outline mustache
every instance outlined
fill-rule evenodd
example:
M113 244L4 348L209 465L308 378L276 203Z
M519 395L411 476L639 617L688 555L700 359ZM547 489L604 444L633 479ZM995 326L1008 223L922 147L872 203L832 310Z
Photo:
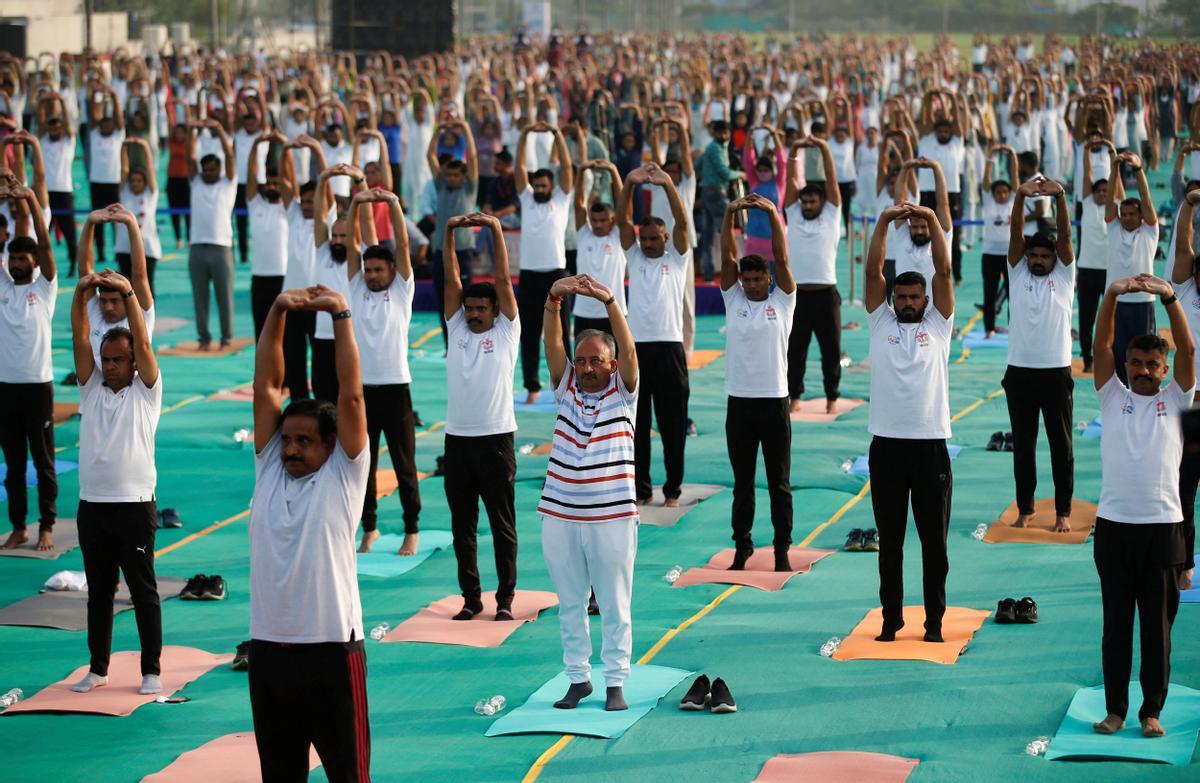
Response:
M304 463L304 458L297 456L290 456L288 457L284 457L284 463Z

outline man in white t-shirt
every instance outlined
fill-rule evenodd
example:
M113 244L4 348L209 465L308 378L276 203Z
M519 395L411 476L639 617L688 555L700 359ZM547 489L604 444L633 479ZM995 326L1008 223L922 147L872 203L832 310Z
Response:
M112 328L129 328L125 299L115 290L102 287L86 291L86 300L94 358L97 365L101 362L100 348L105 334ZM82 230L79 263L80 277L94 272L91 238L97 227L109 223L123 225L130 237L141 237L136 216L121 204L115 204L88 214ZM155 301L150 287L144 246L139 242L136 247L130 242L130 282L135 293L134 302L141 308L143 319L152 342L155 320ZM134 231L128 231L132 222Z
M445 429L444 486L451 519L460 588L465 604L453 619L467 621L483 611L477 560L477 528L480 499L487 512L492 534L498 582L496 594L497 620L512 620L512 601L515 593L517 545L514 483L516 466L513 434L517 428L513 403L513 381L522 328L509 270L507 253L499 218L479 213L449 218L442 258L445 273L444 312L448 329L447 374L447 419ZM454 230L477 226L492 232L495 241L494 284L479 282L463 290L453 235Z
M598 199L588 205L585 173L590 170L601 169L607 172L615 202L622 188L621 177L615 165L608 161L596 159L582 165L575 186L574 215L574 228L576 232L576 268L579 273L599 282L614 293L622 313L626 312L624 280L626 272L626 261L619 234L615 229L615 216L612 207ZM592 296L574 297L573 313L575 335L590 329L612 334L606 308Z
M282 146L288 143L280 131L271 131L254 139L246 156L246 180L238 187L248 212L252 252L250 294L256 341L260 334L271 306L282 290L288 265L288 225L283 197L282 172L277 168L267 168L265 163L270 144L274 142ZM246 226L243 218L238 227L244 237ZM264 182L259 182L259 170L265 170ZM243 163L239 155L239 167Z
M892 305L887 304L883 268L888 223L896 220L922 221L931 225L938 219L931 209L906 203L886 209L874 231L865 269L865 304L870 320L870 395L869 430L873 436L869 454L872 505L879 536L879 571L883 624L877 641L892 642L903 625L903 548L910 498L915 525L921 542L925 615L925 642L942 642L942 620L946 607L945 582L948 571L947 539L952 489L952 470L945 441L950 437L947 366L954 321L954 295L948 242L941 232L931 234L934 275L931 282L934 306L930 309L925 277L911 270L896 275Z
M77 243L74 210L74 188L72 171L76 152L76 138L65 114L54 113L46 119L43 132L40 138L50 209L59 213L54 215L53 220L62 231L70 262L69 276L74 275L77 252ZM42 101L58 102L59 107L66 107L58 96L47 96Z
M791 571L788 555L793 524L790 476L791 425L788 393L788 351L793 317L797 302L796 285L789 264L789 249L782 220L774 204L759 193L733 201L726 212L721 235L721 287L726 313L726 382L727 406L725 427L728 452L734 480L731 524L736 553L730 570L742 570L754 550L751 534L755 515L756 470L760 445L767 476L776 571ZM771 218L775 284L772 288L771 269L764 257L749 254L738 260L732 220L738 211L759 209ZM836 225L837 212L835 207L830 220Z
M1158 219L1141 157L1126 151L1112 157L1108 183L1108 198L1105 209L1109 246L1107 282L1109 286L1117 279L1153 273L1154 259L1158 248L1159 230ZM1137 287L1119 297L1117 302L1113 340L1116 373L1122 383L1128 383L1124 359L1126 345L1135 337L1156 332L1153 295ZM1138 183L1139 197L1126 198L1120 172L1122 163L1132 169Z
M313 225L313 214L317 180L308 178L307 168L298 176L295 170L293 156L281 156L282 168L281 190L287 224L287 260L282 289L306 288L316 283L316 254ZM287 320L284 337L285 369L285 385L292 400L309 397L309 347L315 333L316 313L309 311L297 311ZM319 143L310 136L303 135L285 146L284 151L299 150L307 151L318 172L325 170L325 162Z
M945 191L952 222L962 218L961 176L965 166L965 151L964 140L967 132L962 105L963 97L948 90L940 90L939 95L943 103L943 110L952 112L951 116L940 116L933 122L932 129L928 129L926 117L933 117L933 107L929 103L929 94L922 106L922 136L918 143L918 156L936 162L944 176ZM922 171L918 173L922 205L940 211L940 199L932 172ZM953 271L956 285L961 283L962 277L961 271L960 226L953 224L951 248Z
M783 205L788 221L787 243L789 260L795 265L793 273L796 284L791 332L788 340L787 381L791 412L800 412L808 350L814 334L819 347L827 412L834 413L840 393L841 358L841 299L837 287L836 261L841 229L842 191L836 184L838 173L831 149L826 141L810 136L793 142L788 163L788 177ZM804 157L804 150L816 148L821 152L826 178L824 185L810 184L800 187L800 164Z
M415 424L410 390L411 376L408 363L409 332L415 288L412 266L409 259L407 227L398 196L381 188L358 191L351 201L351 214L362 210L372 217L363 221L368 231L360 261L353 253L347 260L346 269L349 280L348 298L359 308L354 322L356 338L361 347L363 389L366 405L371 463L362 512L363 535L358 552L368 552L379 535L377 528L376 470L378 466L380 435L386 436L390 458L398 484L398 494L403 513L405 536L398 554L408 556L417 553L421 504L415 460ZM375 242L373 213L376 202L387 205L396 251Z
M99 92L107 93L109 100L102 102L92 102L89 108L88 165L90 203L94 206L116 203L119 199L121 149L125 138L124 119L121 103L110 86L103 84L98 87ZM95 234L96 251L101 262L105 261L105 242L103 231ZM106 112L109 106L113 107L111 113Z
M1012 207L1008 253L1010 324L1007 368L1003 381L1013 436L1013 464L1018 515L1013 527L1024 527L1033 519L1037 481L1035 448L1040 419L1045 420L1055 489L1056 532L1069 532L1074 477L1072 345L1071 326L1075 284L1075 272L1068 204L1063 186L1052 179L1029 180L1017 189ZM1049 197L1055 199L1057 228L1055 239L1040 232L1024 236L1025 200L1034 197Z
M361 187L366 181L360 169L345 163L339 163L326 168L318 177L313 210L313 239L315 250L315 283L345 295L349 287L347 264L350 257L360 254L359 235L350 217L336 218L330 224L329 217L337 214L327 211L327 196L331 189L336 193L330 181L341 182L341 178L346 178L356 187ZM338 399L338 374L336 370L335 345L332 320L326 315L318 310L312 342L312 392L314 397L332 402Z
M1107 233L1108 227L1105 216L1109 184L1107 178L1096 179L1092 172L1092 155L1083 156L1084 172L1081 197L1076 201L1076 213L1080 221L1077 280L1079 315L1079 339L1084 373L1092 373L1092 348L1096 315L1107 284L1109 246Z
M683 289L692 271L688 259L688 223L683 203L669 175L654 163L631 171L624 184L616 213L622 248L626 255L629 279L628 318L642 367L638 397L635 436L635 481L638 504L651 501L653 488L650 477L651 446L650 433L652 407L662 444L666 480L663 486L664 506L677 507L683 481L689 389L687 364L682 331ZM646 217L636 232L632 220L632 192L642 184L665 188L675 220L673 233L668 237L663 219L655 216Z
M358 351L348 303L342 295L323 286L282 291L271 310L258 343L254 384L255 491L250 520L250 602L249 693L262 779L283 781L305 776L311 746L315 746L329 780L364 782L369 781L370 747L363 623L358 585L355 540L369 469L367 422ZM335 403L317 399L294 400L281 411L284 378L283 335L286 318L303 309L332 317L340 395ZM319 694L319 709L314 709L313 694Z
M1200 257L1195 250L1193 218L1200 201L1200 188L1187 193L1178 215L1175 238L1176 244L1171 281L1182 304L1187 317L1194 344L1200 334ZM1191 589L1194 569L1195 533L1194 514L1197 488L1200 483L1200 451L1185 449L1180 468L1180 501L1182 506L1186 564L1179 581L1180 589Z
M157 526L155 436L162 405L162 380L140 307L128 306L129 328L110 329L103 337L99 366L94 359L86 293L102 286L114 290L127 301L136 297L132 284L116 272L107 270L100 274L83 275L78 282L71 307L74 361L80 390L79 481L78 535L88 586L88 625L89 671L71 690L82 693L106 685L112 641L113 603L120 571L131 594L141 649L141 695L161 692L160 665L162 634L160 602L154 567L154 545Z
M38 477L39 532L36 547L40 551L52 550L58 486L54 459L53 392L54 381L51 360L52 321L58 292L57 270L47 229L34 192L9 181L0 184L0 198L19 202L18 212L26 212L33 223L36 239L19 236L7 242L7 262L0 269L0 441L6 466L7 511L13 531L0 547L10 550L28 542L26 466L31 457Z
M233 334L233 290L234 278L232 252L232 211L237 192L236 163L227 131L216 120L211 119L198 123L190 123L192 148L194 152L198 130L203 127L216 134L224 151L224 164L216 155L207 154L197 163L195 153L188 158L191 180L190 200L191 216L189 259L189 270L200 350L207 351L211 346L212 336L209 330L209 291L211 283L216 298L221 331L220 344L223 349L230 344Z
M569 151L559 129L545 122L536 122L523 129L518 143L514 175L520 204L521 224L518 304L521 321L521 361L524 386L528 392L526 403L535 402L540 393L541 335L543 330L544 302L555 281L567 275L566 264L565 235L572 212L571 199L574 177ZM557 176L549 167L526 173L526 155L531 133L552 134L558 162ZM570 355L568 312L559 310L565 351Z
M242 99L256 105L247 105L245 113L240 118L241 125L233 134L233 146L237 167L237 192L234 205L235 209L247 209L249 200L249 173L252 159L259 177L263 177L267 164L268 148L259 146L263 131L263 120L259 113L262 107L257 107L257 98L248 96ZM237 215L236 220L240 262L246 263L249 238L247 231L248 215Z
M1164 733L1159 718L1167 694L1170 677L1171 630L1179 604L1179 581L1186 559L1179 491L1179 470L1184 448L1180 414L1192 406L1196 383L1193 340L1184 308L1168 282L1147 274L1113 280L1106 292L1097 322L1094 362L1094 381L1100 403L1104 429L1101 440L1102 482L1094 538L1094 558L1100 582L1103 613L1102 663L1107 717L1093 726L1096 733L1113 734L1123 728L1128 706L1135 608L1140 629L1142 703L1138 713L1143 736L1156 738ZM1169 369L1169 343L1154 333L1137 335L1129 342L1124 358L1129 386L1115 376L1114 325L1119 296L1136 291L1160 298L1168 313L1175 351L1173 378L1164 389L1162 383Z

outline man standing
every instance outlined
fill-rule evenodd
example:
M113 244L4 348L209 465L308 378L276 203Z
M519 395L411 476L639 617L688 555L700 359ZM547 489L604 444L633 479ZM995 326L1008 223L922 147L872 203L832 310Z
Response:
M625 286L626 260L619 233L614 231L615 221L612 207L598 199L588 205L585 184L588 179L584 172L597 169L607 171L615 201L622 188L621 178L615 165L606 160L596 159L582 165L576 185L574 206L577 254L576 264L579 273L599 282L612 291L617 298L618 306L625 313ZM607 309L590 297L575 297L573 307L575 334L588 329L611 333L611 327L607 315Z
M634 338L611 290L584 275L558 280L548 294L545 345L548 364L558 406L551 461L538 510L542 517L543 555L557 592L565 673L571 684L555 708L572 709L591 692L588 602L593 589L599 606L603 638L601 653L606 684L606 711L626 710L622 687L629 675L632 646L631 601L639 515L631 470L634 454L633 421L638 390L638 357ZM563 347L557 311L568 294L592 297L606 306L613 335L587 329L576 337L573 368ZM686 235L686 225L681 219L676 230ZM680 295L668 300L681 307Z
M310 136L302 135L284 147L285 153L292 152L281 157L282 175L281 181L282 199L286 209L288 239L287 244L287 263L282 286L284 290L308 287L316 283L316 251L314 238L313 213L317 181L308 179L308 168L303 169L303 175L296 175L294 156L305 152L305 160L311 160L319 173L325 170L325 161L319 143ZM301 310L294 312L286 321L284 337L285 367L285 384L293 401L310 397L309 370L309 348L315 332L315 312Z
M1010 325L1007 368L1003 382L1013 435L1013 464L1018 515L1013 527L1025 527L1034 516L1037 475L1035 453L1039 416L1045 420L1055 488L1056 532L1069 532L1074 472L1073 445L1073 379L1071 373L1072 338L1071 325L1075 285L1075 270L1068 208L1064 188L1052 179L1030 180L1018 187L1012 208L1008 252ZM1039 232L1030 237L1024 236L1025 200L1037 196L1056 199L1056 239Z
M918 143L918 153L920 157L937 163L944 174L944 191L947 195L951 226L947 230L952 230L951 253L955 285L961 284L962 276L961 270L960 227L951 223L962 218L961 175L965 167L965 140L968 131L965 108L961 96L950 90L944 89L928 93L921 105L921 130L923 134ZM919 171L921 205L935 209L941 198L932 172ZM936 98L940 99L940 112L938 112Z
M97 98L104 94L106 100L92 101L87 110L89 114L89 129L86 149L88 154L87 167L89 178L90 203L94 208L118 202L121 177L121 152L125 138L125 124L121 104L111 86L102 83L93 94ZM105 260L105 248L104 231L95 234L96 251L102 264Z
M250 294L256 341L260 335L268 313L278 295L282 290L288 264L288 224L283 197L283 182L279 168L266 169L264 182L259 183L259 172L266 168L267 152L272 141L282 146L287 143L285 137L277 130L254 139L247 154L245 183L238 186L238 192L248 212L252 253ZM246 223L245 218L239 218L239 240L244 246ZM259 154L260 145L264 145L263 153Z
M234 132L232 141L237 165L237 192L234 206L238 209L247 209L250 197L251 165L255 165L253 170L258 176L266 171L268 152L268 147L259 147L263 131L263 122L257 106L257 98L248 96L244 100L253 101L255 105L245 104L245 111L241 117L241 126ZM247 215L238 215L236 219L238 234L238 243L241 263L246 263L249 237L247 233Z
M933 308L929 308L925 276L912 270L896 275L892 305L887 304L883 268L888 223L899 220L921 221L930 227L938 220L932 209L905 203L886 209L875 227L865 271L865 304L870 320L871 407L868 426L873 437L869 454L872 505L879 536L880 598L884 623L876 641L891 642L903 625L903 549L910 498L916 530L921 541L925 614L925 642L943 642L941 625L946 606L945 585L948 568L946 544L951 505L952 475L946 441L950 436L947 365L954 320L954 299L950 255L945 235L940 231L930 233L934 271L932 282Z
M736 170L730 166L729 157L730 128L726 120L717 120L710 123L711 141L695 164L695 169L698 173L699 194L703 218L698 236L701 267L706 280L710 280L713 274L712 247L715 229L724 218L729 202L727 192L731 183L744 176L740 169Z
M1093 726L1096 732L1109 735L1123 728L1128 706L1135 609L1140 629L1142 703L1138 715L1144 737L1158 737L1164 733L1159 717L1167 695L1170 671L1171 631L1180 600L1178 582L1186 558L1178 482L1183 446L1179 415L1192 406L1195 390L1194 345L1183 306L1166 281L1147 274L1113 280L1101 305L1094 348L1094 378L1105 428L1101 439L1102 487L1096 522L1094 558L1101 585L1103 612L1102 662L1107 717ZM1156 334L1142 334L1130 339L1124 358L1129 387L1115 377L1114 326L1119 296L1134 292L1160 297L1168 313L1176 351L1172 382L1161 388L1168 371L1169 344Z
M310 744L315 748L330 781L369 782L370 747L362 618L356 569L355 538L369 471L367 424L351 310L342 295L323 286L283 291L270 311L258 344L254 385L255 489L250 521L250 700L263 782L304 780L308 773ZM281 412L284 366L282 344L285 319L297 310L315 310L333 319L339 394L336 404L320 399L294 400ZM313 694L319 694L319 709L313 709Z
M46 118L43 132L40 138L50 208L58 213L52 218L61 231L67 247L70 264L69 275L74 275L77 252L77 246L74 211L74 188L72 172L77 145L75 135L71 129L63 100L56 94L41 99L55 112Z
M1153 273L1154 260L1158 247L1159 231L1158 220L1141 158L1133 153L1126 152L1112 157L1108 183L1108 199L1105 210L1105 219L1108 224L1108 288L1117 279ZM1134 287L1117 299L1112 347L1115 371L1122 384L1127 384L1125 350L1130 341L1141 335L1156 333L1153 295L1139 287ZM1137 198L1126 198L1120 174L1122 164L1129 166L1137 179L1139 194Z
M347 263L350 256L359 254L359 228L351 213L329 224L328 217L337 215L335 211L327 211L327 196L331 189L336 192L329 182L334 177L346 177L358 188L364 184L365 178L361 171L349 164L339 163L324 170L318 179L313 212L313 234L316 251L316 283L344 295L348 288ZM312 344L312 391L315 398L332 402L339 398L335 339L333 322L324 311L318 310Z
M1197 206L1200 202L1200 188L1187 193L1181 206L1176 226L1176 244L1171 282L1184 307L1189 323L1194 345L1200 333L1200 267L1200 257L1196 253L1193 242L1194 232L1193 221ZM1191 589L1194 569L1195 533L1194 515L1197 487L1200 482L1200 451L1185 448L1180 468L1180 494L1183 518L1183 530L1186 563L1179 580L1180 590Z
M511 606L515 591L517 547L514 484L516 466L513 434L517 428L512 393L521 328L500 221L493 216L476 213L449 219L445 233L478 226L492 233L495 244L494 284L476 283L463 291L454 243L447 240L443 257L445 280L444 314L449 332L447 363L447 413L444 467L444 487L452 518L452 532L464 607L453 619L467 621L482 611L480 578L478 573L476 537L479 500L483 501L492 531L498 583L496 620L512 620Z
M792 529L792 495L790 481L791 424L787 390L788 347L797 297L789 262L789 251L785 230L775 205L758 193L731 203L723 222L721 286L726 312L727 371L725 385L727 396L726 434L729 457L734 476L732 523L736 553L730 570L742 570L753 551L751 534L755 510L755 477L760 443L766 468L774 538L775 570L791 571L788 555ZM763 257L749 254L738 261L732 221L737 211L759 208L771 218L775 281L773 289L770 268ZM828 219L833 225L833 242L837 241L837 208Z
M13 531L0 547L10 550L28 542L26 469L27 455L31 456L38 477L39 531L36 547L40 551L52 550L58 486L54 460L53 393L53 370L51 364L51 331L58 290L56 266L45 222L34 191L11 182L1 185L0 200L12 198L33 222L36 239L18 236L7 243L7 264L0 271L0 439L7 470L4 486L8 496L8 515Z
M427 161L433 176L432 184L436 191L435 224L432 240L432 269L436 301L443 301L444 293L443 265L441 255L444 251L443 242L446 223L453 217L474 212L478 191L478 165L474 137L467 124L456 120L439 124L432 135L427 152ZM459 258L460 289L470 285L471 265L476 240L470 230L463 228L451 235ZM457 128L461 130L466 140L466 161L453 158L443 165L438 163L437 146L442 130ZM443 313L439 313L444 340L448 344L448 332Z
M198 173L194 152L189 159L191 178L191 215L189 265L200 351L210 350L212 337L209 328L209 286L211 281L216 297L221 333L220 348L228 347L233 337L233 292L234 278L232 252L233 229L231 212L237 194L236 163L228 135L219 122L211 119L191 126L193 151L196 144L197 132L202 127L210 129L219 139L224 151L224 165L215 154L207 154L200 160Z
M142 695L161 692L160 665L162 630L160 602L154 568L154 546L157 523L155 437L162 401L162 381L140 306L127 306L129 328L112 328L102 338L100 367L94 359L86 295L100 285L116 291L127 301L136 297L131 282L110 269L101 274L83 275L77 283L71 311L74 358L80 393L80 438L78 531L88 585L88 623L89 671L71 690L83 693L106 684L112 641L113 605L120 570L132 596L141 649ZM129 227L131 246L141 246L136 221Z
M796 294L793 311L795 315L788 340L787 379L790 412L800 412L809 344L815 333L820 350L827 413L836 411L841 373L840 334L841 330L840 297L837 287L836 263L841 227L840 211L842 195L836 184L836 172L832 154L826 141L812 136L793 142L789 158L784 206L788 221L787 237L788 257L796 262ZM800 189L800 164L808 147L821 150L825 171L825 186L809 184Z
M651 406L661 437L666 474L663 490L665 507L677 507L683 483L689 389L687 363L682 340L683 289L691 270L687 262L688 244L687 220L683 203L669 175L654 163L630 172L622 190L617 215L621 244L626 255L629 278L629 325L646 371L641 381L637 402L635 437L635 486L638 504L649 503L653 490L650 478L651 444L650 438ZM673 234L668 238L663 220L652 216L645 218L636 233L632 221L632 195L635 188L644 183L666 188L675 223Z
M554 282L566 275L565 235L571 215L571 196L573 184L573 170L568 149L560 131L546 122L536 122L523 129L517 147L515 175L521 209L519 310L521 319L521 361L524 385L528 393L526 403L535 402L541 390L539 374L541 360L539 338L543 331L544 301ZM557 176L549 169L539 169L531 174L526 173L526 154L530 133L552 133L559 167ZM559 333L564 341L564 351L569 352L566 342L569 338L568 312L561 308L555 312L562 322Z

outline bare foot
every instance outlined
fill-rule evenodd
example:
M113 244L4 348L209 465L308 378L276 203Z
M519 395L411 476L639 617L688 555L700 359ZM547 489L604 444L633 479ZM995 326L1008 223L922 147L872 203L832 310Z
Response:
M1068 516L1056 516L1056 521L1054 531L1057 533L1067 533L1071 532L1071 527Z
M411 534L405 534L401 547L398 554L402 556L411 556L416 554L418 547L418 538L419 534L415 533Z
M1124 720L1117 715L1109 714L1104 720L1093 724L1093 729L1096 733L1105 734L1114 734L1119 731L1124 727Z
M40 529L36 547L36 551L52 551L54 548L52 537L52 531L49 529Z
M1161 737L1165 735L1165 730L1157 718L1150 717L1141 721L1142 731L1143 736L1149 738Z
M995 330L993 329L994 330L989 330L986 332L985 339L989 340L993 338L995 335Z
M1188 569L1181 572L1178 581L1179 590L1188 590L1192 589L1193 581L1193 569Z
M650 497L644 497L635 499L635 504L639 506L647 505L651 502L652 498Z
M4 549L14 549L28 542L29 536L25 530L18 531L14 530L7 539L0 547Z
M374 530L368 531L364 530L362 540L358 549L357 550L358 553L369 553L373 544L381 535L378 530Z
M1013 527L1018 528L1025 528L1032 519L1034 515L1026 514L1019 514L1016 520L1013 524Z
M669 498L664 500L663 507L668 508L674 508L679 506L679 502L678 498Z
M826 400L826 408L825 410L826 414L835 414L836 412L837 403L836 399L834 400Z
M540 391L528 391L526 400L524 404L530 405L534 404L540 396Z
M794 399L790 401L789 412L792 413L800 413L802 410L802 401L798 399Z

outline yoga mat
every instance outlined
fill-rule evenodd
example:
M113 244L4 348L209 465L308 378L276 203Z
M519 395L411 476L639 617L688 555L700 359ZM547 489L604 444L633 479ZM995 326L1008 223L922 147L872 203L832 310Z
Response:
M262 783L259 757L253 731L226 735L209 741L197 748L183 753L165 768L141 779L141 783ZM316 769L321 763L315 749L309 746L309 771Z
M55 459L55 465L56 475L67 473L76 470L78 466L77 463L72 461ZM26 463L25 480L26 486L33 487L37 485L37 472L31 459ZM7 501L7 489L0 484L0 502ZM34 535L31 532L31 541ZM32 531L33 526L29 527Z
M857 475L869 477L870 473L869 462L869 455L864 454L856 457L849 471L850 475ZM953 461L966 447L954 444L947 444L948 457Z
M231 355L239 352L255 342L253 338L241 337L232 339L229 347L221 348L218 342L212 343L209 351L200 351L198 341L186 341L170 346L160 347L157 351L158 355L163 356L218 357Z
M882 609L873 608L842 642L832 658L840 661L872 659L877 660L918 660L953 665L965 649L973 635L991 613L987 610L978 610L949 606L943 619L943 643L923 642L924 606L905 606L903 612L905 626L897 634L894 642L876 642L873 638L879 634L882 626Z
M722 350L694 350L687 360L687 366L689 370L693 370L702 369L726 353Z
M53 560L57 559L67 552L78 547L78 532L74 518L58 518L55 523L53 530L53 537L54 549L49 551L36 551L37 531L37 526L33 525L29 529L30 538L28 542L14 549L0 549L0 556L34 558L48 560Z
M962 346L965 348L975 349L982 348L995 348L1008 349L1008 333L997 332L990 340L986 338L986 333L983 329L976 328L962 336Z
M778 591L794 576L800 573L808 573L816 562L834 553L834 550L795 546L789 547L789 562L794 570L785 572L774 572L774 551L772 546L764 546L756 549L748 561L744 570L738 571L728 570L733 560L735 550L731 548L722 550L714 555L704 567L688 569L675 581L673 587L683 587L701 584L738 584L766 591Z
M398 480L393 469L387 468L378 468L376 475L376 490L377 500L389 495L398 489ZM417 471L418 482L433 475L427 472Z
M496 601L493 594L482 595L483 612L468 621L455 621L451 619L463 606L462 595L452 595L430 604L400 624L383 638L383 642L421 642L491 648L498 647L526 623L536 621L540 612L558 604L557 597L554 592L518 590L514 597L512 608L514 621L495 622Z
M1072 360L1071 369L1072 377L1079 379L1091 379L1094 377L1092 372L1085 373L1083 369L1083 362L1082 358L1075 358Z
M87 629L87 591L46 591L29 597L0 609L0 625L52 628L73 631L82 631ZM157 577L157 584L160 601L176 598L185 585L187 580L171 577ZM114 601L114 615L130 610L134 607L126 583L123 579Z
M139 707L152 702L160 696L168 697L217 666L228 663L234 658L232 654L215 655L195 648L170 645L163 647L161 660L163 689L160 694L144 695L137 693L141 683L140 651L123 651L113 653L110 660L108 685L83 694L72 692L69 688L88 672L88 665L80 666L66 678L43 689L28 699L17 703L2 713L4 717L27 712L53 712L90 713L117 716L128 716Z
M635 723L657 705L660 699L693 672L661 666L633 664L629 678L622 688L629 710L608 712L604 710L606 684L601 668L592 668L591 679L594 691L573 710L554 709L553 703L562 697L569 685L566 675L560 673L535 691L525 703L493 722L485 734L489 737L517 734L543 733L581 735L608 739L620 737Z
M811 781L823 783L904 783L920 760L870 752L844 751L826 751L801 754L780 754L768 760L753 783L794 783L798 781Z
M1081 433L1081 437L1088 439L1099 439L1102 435L1102 420L1100 415L1097 415L1095 419L1088 423Z
M254 394L252 386L238 387L223 389L211 395L208 400L245 402L252 403Z
M1140 683L1133 681L1129 687L1129 704L1133 707L1124 729L1114 735L1101 735L1093 731L1092 724L1105 718L1107 713L1103 686L1081 688L1074 695L1063 719L1045 754L1046 760L1067 759L1095 759L1157 762L1181 766L1190 765L1200 723L1200 691L1172 682L1159 719L1167 733L1162 738L1144 738L1135 710L1142 698Z
M449 531L441 530L424 530L420 532L417 552L409 557L396 554L403 542L403 536L396 534L385 534L375 541L371 552L357 554L357 571L360 576L391 577L403 575L417 567L436 551L451 546L453 538Z
M665 499L660 488L654 489L650 503L639 507L640 523L660 527L670 527L676 525L682 517L697 504L711 497L725 488L721 485L701 484L682 484L678 507L668 508L662 505Z
M557 410L557 403L552 389L543 388L536 402L529 404L525 402L529 392L522 389L513 391L514 405L515 411L536 412L551 412Z
M801 401L801 411L790 415L791 420L796 422L819 423L831 422L836 420L841 416L864 404L866 400L849 398L840 398L836 401L835 412L831 414L826 413L826 397L805 400Z
M1035 501L1035 513L1032 521L1024 528L1011 527L1018 515L1018 509L1015 501L1008 506L999 519L992 522L983 540L989 543L1081 544L1086 542L1095 523L1097 507L1094 503L1073 499L1070 519L1071 533L1054 533L1056 516L1054 498L1040 498Z
M186 319L170 316L163 316L161 317L156 317L154 327L152 331L154 335L162 334L173 331L187 325L188 321Z
M52 419L55 425L61 424L72 418L77 416L79 411L79 404L72 402L54 402L53 407Z

